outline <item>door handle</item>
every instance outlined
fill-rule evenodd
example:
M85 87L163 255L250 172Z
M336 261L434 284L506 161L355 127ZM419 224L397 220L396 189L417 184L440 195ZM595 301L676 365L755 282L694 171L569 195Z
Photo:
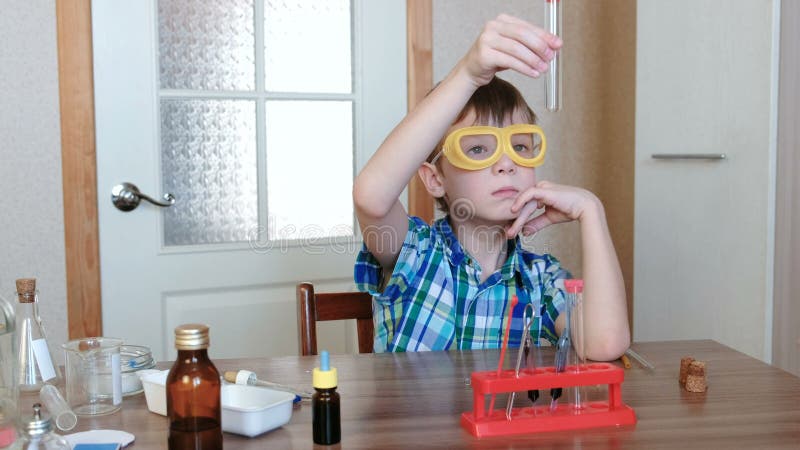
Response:
M687 159L692 160L723 160L727 158L727 155L723 153L718 154L653 154L650 156L654 159L675 160L683 160Z
M126 212L134 210L139 204L142 199L147 201L154 205L161 207L171 207L175 202L175 197L170 193L163 194L163 201L154 199L141 192L135 184L124 182L114 186L111 191L111 198L112 202L117 209Z

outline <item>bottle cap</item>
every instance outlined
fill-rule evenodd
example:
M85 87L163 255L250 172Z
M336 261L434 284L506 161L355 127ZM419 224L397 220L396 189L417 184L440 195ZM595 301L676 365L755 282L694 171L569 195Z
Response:
M567 293L583 293L583 279L564 279L564 285Z
M184 324L175 328L175 348L179 350L196 350L208 348L210 344L209 333L209 326L202 324Z
M33 416L27 417L23 420L22 431L29 436L36 436L51 432L52 430L52 423L50 418L48 415L41 412L41 403L37 403L32 406L34 411Z
M36 278L22 278L16 280L16 287L18 298L20 303L33 303L35 300L36 282Z
M330 367L329 360L329 353L326 351L322 351L320 355L320 368L313 368L312 383L314 388L324 389L335 388L338 384L338 379L336 367Z

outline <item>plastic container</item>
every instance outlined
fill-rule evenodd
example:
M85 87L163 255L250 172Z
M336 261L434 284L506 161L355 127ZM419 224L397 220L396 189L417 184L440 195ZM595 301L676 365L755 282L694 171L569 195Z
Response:
M138 372L155 368L155 363L150 349L144 346L122 345L120 349L122 393L124 397L135 395L143 392L143 386L140 378Z
M291 419L292 407L295 395L291 393L267 388L247 385L226 384L222 385L222 427L223 431L251 437L261 434L286 424ZM138 373L142 383L148 410L154 413L166 416L166 380L168 371L144 370Z
M142 370L137 373L142 383L146 401L149 410L154 413L166 416L167 412L166 403L166 381L169 370L157 371L159 370Z
M227 384L222 387L222 431L253 437L287 424L291 417L294 394L266 388L243 385Z

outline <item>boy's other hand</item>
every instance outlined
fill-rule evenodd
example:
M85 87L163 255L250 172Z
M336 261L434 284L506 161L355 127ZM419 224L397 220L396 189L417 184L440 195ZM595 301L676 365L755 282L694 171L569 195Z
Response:
M548 69L548 62L555 56L555 52L563 46L561 38L523 20L506 14L501 14L496 18L486 23L481 33L463 59L462 64L466 71L477 87L487 84L496 73L507 69L511 69L534 78L538 77Z
M533 234L551 225L581 219L589 210L602 210L602 205L600 201L594 194L587 190L571 186L555 184L547 181L541 181L533 187L521 192L515 200L511 207L512 212L519 215L506 230L508 238L512 238L521 232L526 236ZM544 213L534 216L534 211L544 207Z

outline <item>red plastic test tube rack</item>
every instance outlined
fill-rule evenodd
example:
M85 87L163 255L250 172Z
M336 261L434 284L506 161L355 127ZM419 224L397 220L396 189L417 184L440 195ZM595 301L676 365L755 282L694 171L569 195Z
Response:
M473 390L473 411L466 412L461 415L461 423L464 428L476 437L494 436L599 427L630 425L636 424L636 417L632 408L622 403L621 396L621 384L625 378L623 369L607 363L592 363L581 367L581 371L575 371L573 366L568 366L565 372L556 373L554 367L546 367L521 370L517 379L513 370L473 372L471 379L471 386ZM532 406L513 408L510 420L506 418L505 411L493 410L486 412L485 397L487 395L560 387L564 388L582 385L608 385L608 401L596 401L588 402L580 408L575 408L573 404L561 403L556 410L551 412L548 406Z

